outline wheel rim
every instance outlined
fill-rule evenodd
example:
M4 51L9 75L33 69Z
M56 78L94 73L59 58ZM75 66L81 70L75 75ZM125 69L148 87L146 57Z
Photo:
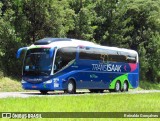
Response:
M120 87L120 85L118 81L116 84L116 90L119 91Z
M124 91L128 90L127 89L127 83L125 81L124 86Z
M73 89L73 85L74 84L70 83L68 85L68 91L70 91L70 93Z

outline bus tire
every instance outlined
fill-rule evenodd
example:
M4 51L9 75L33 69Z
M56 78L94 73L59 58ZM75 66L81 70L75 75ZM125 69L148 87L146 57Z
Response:
M124 92L128 91L129 85L128 87L128 82L126 81L124 81L123 88L122 87L122 92Z
M121 91L121 86L120 81L117 81L115 85L115 87L114 91L117 92Z
M44 90L40 90L41 94L45 95L45 93L46 95L48 91Z
M71 94L75 94L76 92L76 85L74 81L73 80L69 80L68 84L67 85L67 93Z

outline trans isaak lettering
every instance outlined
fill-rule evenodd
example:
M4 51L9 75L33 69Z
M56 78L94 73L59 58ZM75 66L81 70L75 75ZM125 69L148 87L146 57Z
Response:
M95 71L108 71L121 72L121 69L122 65L110 64L92 64L92 70Z

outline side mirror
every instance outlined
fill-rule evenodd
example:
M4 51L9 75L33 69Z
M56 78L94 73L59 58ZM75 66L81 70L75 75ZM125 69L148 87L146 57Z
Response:
M23 50L27 50L27 47L23 47L23 48L18 49L16 56L18 58L20 58L21 53Z
M49 52L50 58L53 56L55 48L53 47L54 48L50 48Z

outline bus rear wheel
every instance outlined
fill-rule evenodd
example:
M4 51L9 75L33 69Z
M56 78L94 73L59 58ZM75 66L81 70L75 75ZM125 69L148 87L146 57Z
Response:
M47 94L48 91L42 90L40 90L41 94Z
M121 90L121 86L120 81L117 81L115 85L115 89L114 90L115 92L119 92Z
M76 92L76 85L74 81L73 80L69 80L67 87L67 93L71 94L75 94Z
M128 91L129 86L128 88L128 82L126 80L123 85L122 93L123 92Z

